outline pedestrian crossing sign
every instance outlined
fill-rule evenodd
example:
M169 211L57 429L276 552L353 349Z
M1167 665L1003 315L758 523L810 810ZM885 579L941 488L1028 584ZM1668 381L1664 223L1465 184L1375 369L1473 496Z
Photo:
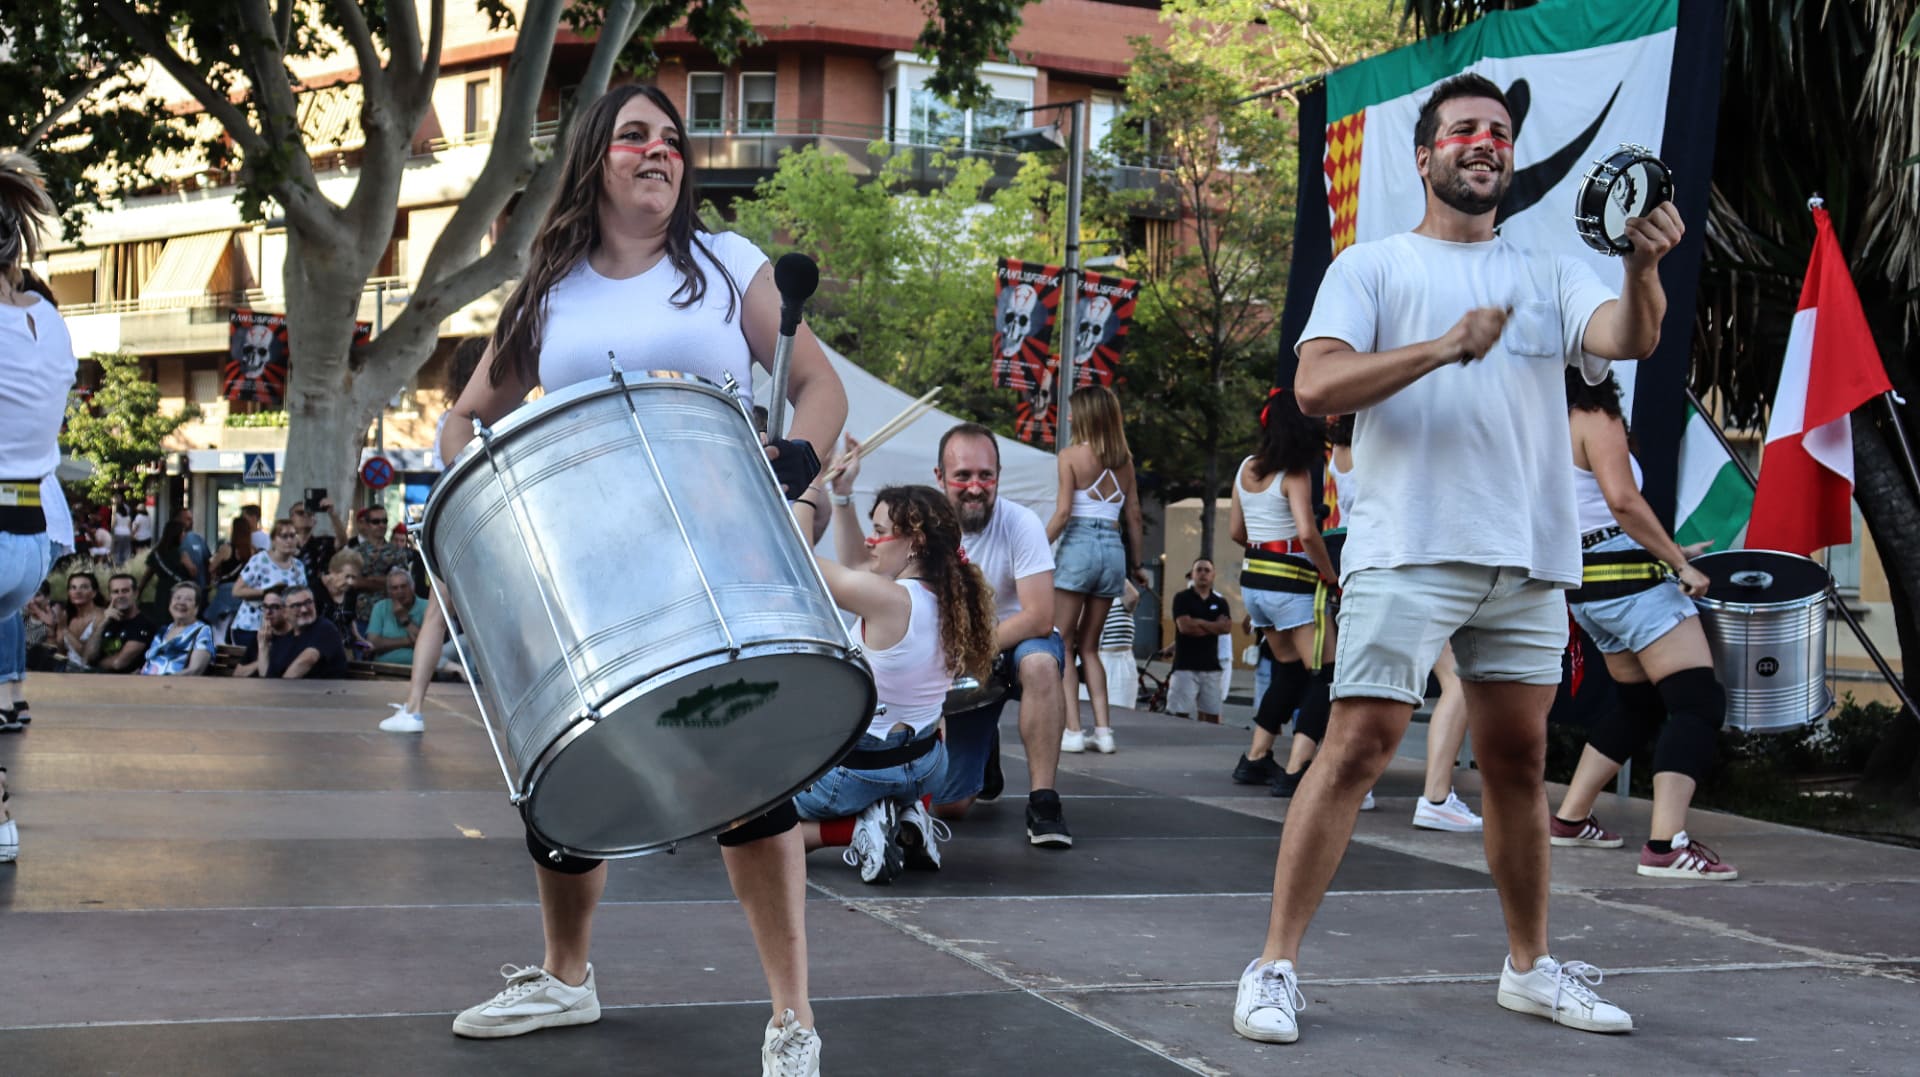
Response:
M254 485L270 485L276 481L275 456L271 453L246 453L244 457L243 484Z

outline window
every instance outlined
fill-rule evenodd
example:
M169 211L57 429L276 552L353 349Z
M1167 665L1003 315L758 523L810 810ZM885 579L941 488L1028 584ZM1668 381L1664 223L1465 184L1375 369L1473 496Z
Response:
M689 75L688 105L686 118L690 132L716 133L725 129L725 75L721 73L696 73Z
M495 117L491 76L469 80L465 87L465 111L463 133L470 138L491 134Z
M769 133L775 130L776 74L770 73L746 73L741 75L740 98L741 104L740 131L748 133Z
M993 97L979 109L962 110L937 97L923 86L935 70L910 53L896 53L881 63L885 79L886 125L889 139L923 145L941 145L953 140L968 148L987 148L996 144L1005 130L1024 125L1021 111L1032 104L1036 69L1000 63L982 64L979 73Z
M1103 150L1103 145L1119 112L1119 101L1114 97L1096 94L1091 99L1086 111L1087 121L1087 149L1091 152L1099 152Z

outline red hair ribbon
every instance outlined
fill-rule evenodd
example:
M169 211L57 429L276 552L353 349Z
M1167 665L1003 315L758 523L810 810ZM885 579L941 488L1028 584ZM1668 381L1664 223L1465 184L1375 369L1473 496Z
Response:
M1285 387L1270 387L1267 399L1259 413L1259 422L1263 428L1267 425L1270 411L1274 398L1288 391Z
M957 548L957 559L962 565L970 564L970 560L963 545Z

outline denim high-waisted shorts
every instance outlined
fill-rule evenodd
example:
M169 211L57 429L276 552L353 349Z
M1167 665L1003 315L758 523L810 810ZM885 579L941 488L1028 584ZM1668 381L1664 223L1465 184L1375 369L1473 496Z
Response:
M1639 652L1669 633L1688 618L1698 615L1696 606L1673 582L1662 582L1646 590L1614 599L1569 604L1575 620L1588 634L1602 653ZM1628 535L1621 534L1600 542L1584 552L1592 553L1637 550L1643 547Z
M1086 517L1071 517L1057 545L1055 557L1054 585L1056 589L1098 597L1115 598L1122 594L1125 575L1125 551L1120 535L1118 522Z

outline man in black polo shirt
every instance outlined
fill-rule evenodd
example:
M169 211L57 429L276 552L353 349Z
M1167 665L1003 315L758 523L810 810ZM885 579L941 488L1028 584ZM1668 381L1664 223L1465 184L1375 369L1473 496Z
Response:
M289 679L334 679L346 676L347 662L344 643L333 624L319 618L314 593L306 586L288 589L285 599L293 628L291 633L273 638L268 655L268 676Z
M1168 712L1183 716L1193 714L1202 722L1218 724L1225 688L1226 671L1221 666L1219 637L1232 631L1231 611L1226 599L1213 591L1214 567L1210 559L1196 559L1191 570L1191 587L1173 598L1172 610L1176 631L1173 672L1169 683Z
M137 578L125 573L116 573L109 579L109 607L101 634L99 654L94 667L101 672L124 673L140 670L146 650L157 629L139 610L136 599Z

